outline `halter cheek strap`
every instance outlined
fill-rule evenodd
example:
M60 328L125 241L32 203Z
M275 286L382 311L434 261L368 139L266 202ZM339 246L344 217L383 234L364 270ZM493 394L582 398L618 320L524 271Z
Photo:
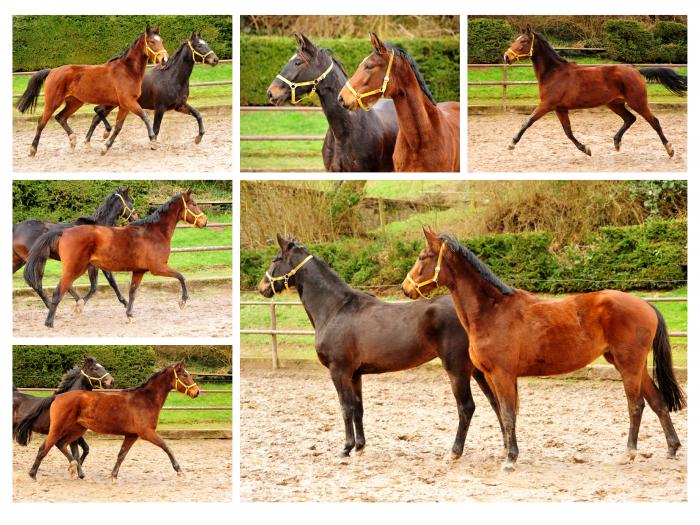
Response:
M531 45L530 49L528 53L518 53L511 48L513 47L509 47L505 54L512 57L516 62L522 58L532 58L533 54L535 39L535 35L533 32L531 35Z
M374 105L367 105L363 104L362 99L372 96L379 93L382 99L384 95L390 78L390 73L392 66L395 52L392 48L387 69L381 88L376 89L365 93L359 94L357 93L350 83L349 79L347 80L345 85L352 94L360 107L366 112L370 110Z
M167 54L167 51L164 49L161 50L156 52L151 48L150 47L147 42L147 35L148 34L144 33L144 43L148 58L152 59L153 63L156 63L158 57L162 54Z
M334 63L331 59L331 62L327 69L318 77L312 80L301 82L293 82L278 74L276 77L282 81L290 87L292 94L292 104L297 104L303 100L309 98L315 94L318 84L328 76L333 68ZM301 96L298 100L296 97L296 87L312 85L311 91L307 94Z
M130 208L127 204L125 200L120 193L115 193L116 195L121 201L123 205L123 210L121 216L120 214L120 218L124 218L128 223L130 221L129 220L135 212L135 208ZM126 215L127 213L128 211L128 215Z
M101 389L103 388L102 384L102 380L110 374L106 372L106 373L99 377L93 377L88 375L82 370L80 370L80 373L86 378L87 378L91 387ZM92 382L94 381L95 383Z
M179 392L184 394L187 395L189 391L189 389L197 386L196 382L193 381L193 383L189 385L187 385L179 378L175 369L173 369L175 380L174 385L174 389ZM178 386L180 386L181 384L184 389L185 389L184 392L179 390Z
M205 60L206 58L209 54L213 54L214 52L213 50L209 50L206 54L202 54L195 50L192 45L190 41L188 39L187 43L192 53L192 56L193 62L197 63L197 60L195 59L195 55L201 57L201 64L205 64Z
M433 283L439 286L438 284L438 280L441 268L444 250L447 243L444 241L441 246L438 256L437 264L436 264L433 277L420 283L415 282L410 275L410 271L405 278L414 286L414 288L417 292L422 298L427 299L427 297L421 292L421 288Z
M282 276L275 277L271 275L266 271L265 275L270 282L272 286L273 296L278 293L275 291L274 282L284 280L284 285L286 290L289 291L288 283L290 278L296 274L307 262L313 258L313 255L308 255L305 259L294 268L287 273Z
M192 224L194 226L199 218L206 215L202 212L198 213L198 214L189 209L186 202L183 195L182 195L182 199L184 208L183 217L183 221L187 223L187 219L188 213L192 215L194 218Z

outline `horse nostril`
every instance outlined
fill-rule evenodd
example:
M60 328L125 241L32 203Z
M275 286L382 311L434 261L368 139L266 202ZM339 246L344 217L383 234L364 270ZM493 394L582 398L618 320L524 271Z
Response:
M344 106L344 101L342 95L339 94L337 99L339 104L343 106Z

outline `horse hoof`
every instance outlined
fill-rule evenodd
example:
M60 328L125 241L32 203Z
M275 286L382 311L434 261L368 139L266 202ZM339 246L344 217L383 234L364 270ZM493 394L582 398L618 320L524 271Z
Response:
M198 135L194 140L195 145L200 143L202 139L202 135Z
M503 472L507 472L509 473L514 471L515 469L515 464L511 461L507 461L503 463L501 468Z
M112 485L116 485L117 481L117 478L114 476L113 475L111 479Z
M53 328L54 326L53 322L45 322L45 326L49 328Z
M150 144L150 149L153 150L157 150L158 148L158 143L155 141L151 141Z
M105 140L109 138L110 134L110 130L105 130L103 133L103 140Z
M589 156L592 156L591 150L589 146L585 146L584 149L584 153Z
M69 135L69 141L71 150L74 150L76 146L77 140L77 139L74 133Z
M30 472L29 471L29 475L32 480L36 482L37 480L35 472L34 474Z
M33 146L31 146L30 149L29 155L30 157L34 157L36 155L37 149Z
M671 143L666 143L665 146L665 148L670 158L674 156L674 150Z
M89 138L85 138L84 140L84 144L87 145L91 144L90 143L90 139Z
M184 473L181 471L177 471L176 474L179 477L184 477Z
M131 324L132 323L134 322L133 316L127 316L127 323Z
M72 461L69 465L68 469L70 474L71 479L77 479L78 475L78 468L77 461Z
M79 299L75 304L73 310L75 315L78 316L82 313L84 308L84 304L85 304L83 299Z
M457 460L461 458L462 454L463 453L459 453L452 451L450 456L452 460Z
M516 145L515 143L512 143L508 145L508 150L512 150L514 149Z
M187 302L182 300L178 302L180 309L183 310L187 307Z
M616 143L614 144L615 150L619 152L620 150L620 144L618 143Z
M108 152L109 148L109 146L105 145L103 145L101 151L101 155L103 155L103 156Z

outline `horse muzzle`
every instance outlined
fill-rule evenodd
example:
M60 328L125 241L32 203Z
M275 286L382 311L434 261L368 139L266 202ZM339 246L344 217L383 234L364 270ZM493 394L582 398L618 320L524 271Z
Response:
M205 58L205 63L206 63L212 67L218 65L219 61L219 59L217 55L212 53Z
M268 279L264 277L257 286L257 290L263 297L267 298L271 298L275 295L272 286L273 286Z
M268 99L270 103L276 106L280 106L286 102L290 97L290 91L288 87L283 85L276 80L269 85L267 92Z

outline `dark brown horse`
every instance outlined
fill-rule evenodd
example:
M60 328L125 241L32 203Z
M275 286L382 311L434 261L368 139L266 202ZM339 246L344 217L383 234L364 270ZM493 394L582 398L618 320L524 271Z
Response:
M120 107L112 136L105 143L102 150L103 155L109 150L120 131L129 112L138 115L146 125L152 150L156 148L156 139L148 115L137 102L141 92L141 83L149 60L156 62L166 61L168 56L160 36L160 29L147 26L146 31L135 38L129 48L121 54L100 65L65 65L57 68L41 70L32 76L25 91L17 103L17 109L22 113L34 109L43 83L44 85L45 103L30 150L30 156L35 156L42 131L55 111L65 102L65 106L55 118L67 133L71 149L75 148L76 137L67 120L85 103Z
M383 97L391 98L394 102L399 124L399 131L393 156L394 171L435 172L458 172L460 168L460 104L456 102L436 103L415 62L408 54L392 45L382 41L372 32L370 37L374 50L362 63L340 92L338 99L341 104L353 112L360 108L367 111L372 103Z
M54 445L67 457L72 477L84 477L81 466L68 449L67 444L81 437L88 429L98 433L125 436L111 475L112 481L116 482L119 468L130 448L139 437L165 450L177 475L181 475L182 471L170 448L156 431L159 415L170 391L175 390L192 398L199 396L199 388L184 367L184 359L177 363L167 366L154 374L141 385L115 392L74 391L52 396L50 406L50 427L47 438L40 447L35 461L28 474L34 479L41 462ZM18 441L28 442L33 422L37 415L31 412L18 426Z
M670 344L665 322L659 311L637 296L613 290L574 295L562 299L546 300L505 284L474 254L451 237L425 230L427 244L401 286L405 294L415 300L422 289L426 292L438 286L449 287L460 321L469 335L471 360L485 375L498 400L507 443L507 458L503 469L512 470L518 455L515 428L518 405L517 377L564 374L581 368L602 355L620 372L627 398L630 422L626 461L632 461L636 455L638 434L645 399L659 418L666 437L669 457L674 457L680 445L669 414L686 406L685 396L674 376ZM655 385L647 370L647 354L653 349Z
M395 304L384 302L369 294L352 289L322 260L309 254L308 250L292 238L284 238L278 234L277 239L281 249L257 287L264 297L271 297L295 286L309 318L316 331L315 344L318 358L329 370L340 401L345 427L345 444L340 456L348 456L353 448L359 453L365 446L363 421L362 376L411 369L438 357L448 375L457 406L459 422L451 456L458 459L462 454L466 436L475 407L470 384L472 373L498 416L495 399L481 372L475 370L468 356L469 341L457 318L451 299L444 297L431 301Z
M132 312L136 291L145 273L150 271L153 275L177 278L183 290L179 307L184 308L189 297L183 275L169 266L170 244L176 225L180 220L201 228L206 226L207 219L193 199L189 190L176 195L147 217L123 227L111 227L92 225L76 226L66 230L48 233L39 238L30 251L24 273L25 280L35 289L42 285L38 269L42 267L50 251L57 251L62 265L62 276L54 292L45 325L52 328L57 307L66 291L78 277L84 273L90 264L107 271L132 271L132 276L126 313L128 322L132 320Z
M636 121L636 117L627 109L626 105L641 115L657 133L669 156L674 156L673 147L664 135L658 120L652 113L648 105L646 79L658 82L677 95L685 96L687 89L687 78L679 75L669 68L652 68L636 69L628 65L580 66L561 57L539 33L533 32L528 25L516 39L504 55L504 60L509 64L522 58L531 58L539 89L540 102L513 139L508 149L513 149L527 129L545 114L554 111L562 124L565 134L579 150L590 156L591 149L577 140L572 133L568 110L592 108L604 105L623 119L624 123L614 137L614 148L619 151L623 134Z
M98 363L94 357L85 357L82 367L76 366L64 374L58 386L54 392L54 396L67 391L112 388L113 384L113 378L102 365ZM52 397L39 397L22 393L13 388L13 438L18 439L17 431L20 423L31 412L38 414L28 432L48 434L50 425L49 410L52 401ZM89 447L84 438L81 437L70 443L71 454L82 465L89 452ZM78 446L82 449L82 455L78 456ZM24 442L19 444L28 444Z

